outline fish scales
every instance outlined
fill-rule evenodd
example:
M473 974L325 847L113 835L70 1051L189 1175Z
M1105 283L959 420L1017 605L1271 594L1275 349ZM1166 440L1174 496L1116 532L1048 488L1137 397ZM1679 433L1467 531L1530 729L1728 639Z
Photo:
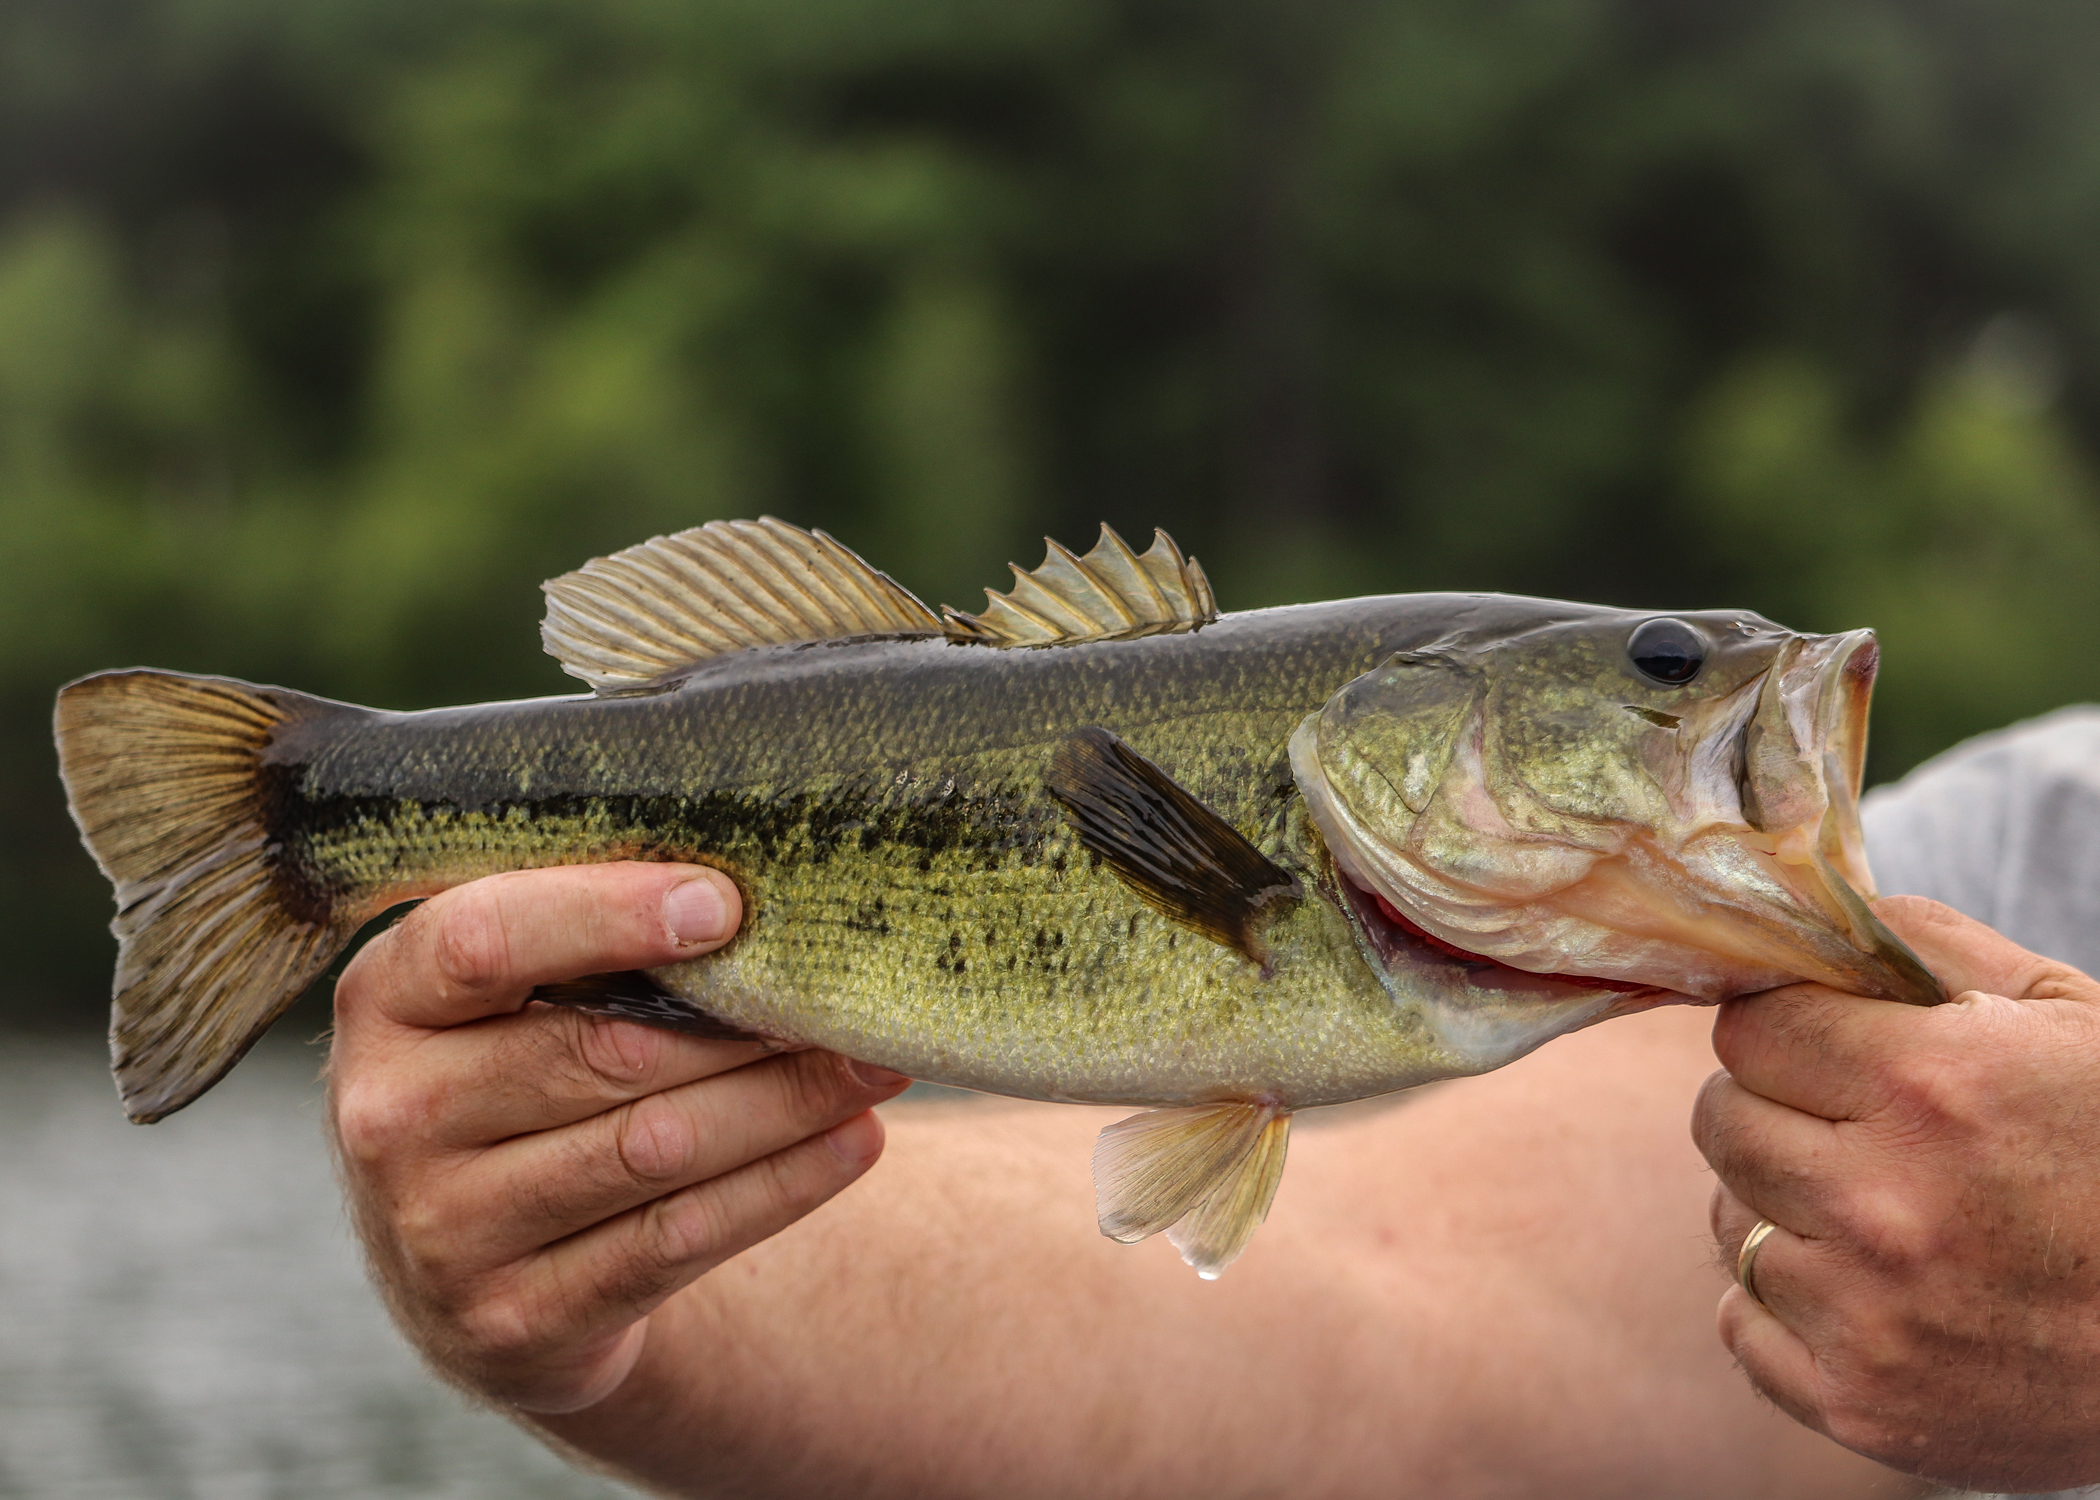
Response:
M1074 836L1043 785L1043 765L1074 723L1104 724L1151 757L1266 851L1282 850L1294 788L1284 747L1292 727L1337 684L1448 623L1474 601L1421 595L1378 612L1317 606L1227 617L1199 632L1092 646L997 652L939 641L882 641L781 648L727 659L661 696L525 702L305 724L273 745L288 840L337 897L522 868L624 857L698 859L729 871L746 891L748 918L731 951L667 972L673 991L723 1020L774 1036L832 1046L921 1078L1028 1097L1147 1104L1265 1092L1300 1106L1356 1097L1447 1063L1419 1023L1400 1013L1362 967L1344 923L1328 919L1312 960L1263 981L1258 966L1143 907Z

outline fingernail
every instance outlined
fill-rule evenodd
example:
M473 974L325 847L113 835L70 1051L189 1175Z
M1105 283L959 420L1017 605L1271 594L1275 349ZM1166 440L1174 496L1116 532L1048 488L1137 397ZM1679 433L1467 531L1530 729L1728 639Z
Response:
M721 940L730 935L727 905L712 879L703 877L689 880L671 888L663 899L663 912L666 925L675 942L682 947Z
M907 1075L873 1064L850 1060L847 1067L863 1086L871 1089L892 1088L911 1081Z
M833 1128L825 1136L826 1142L840 1158L855 1167L865 1166L881 1153L884 1130L872 1111L865 1111Z

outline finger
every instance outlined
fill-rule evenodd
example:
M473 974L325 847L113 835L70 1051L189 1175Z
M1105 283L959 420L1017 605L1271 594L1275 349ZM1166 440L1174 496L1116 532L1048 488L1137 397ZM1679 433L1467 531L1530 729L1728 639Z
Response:
M1925 1008L1847 995L1822 985L1804 982L1725 1003L1717 1011L1712 1041L1717 1058L1746 1090L1827 1120L1863 1119L1884 1100L1888 1086L1882 1068L1888 1058L1924 1047L1958 1046L1963 1007L1959 1004Z
M1717 1184L1708 1208L1720 1265L1739 1293L1755 1292L1748 1300L1811 1347L1828 1347L1832 1338L1843 1340L1857 1333L1857 1267L1840 1242L1799 1234L1785 1223L1737 1197L1725 1184ZM1772 1224L1750 1257L1750 1288L1742 1287L1743 1249L1758 1226Z
M1789 1327L1796 1321L1784 1288L1792 1288L1793 1280L1787 1273L1812 1242L1806 1241L1735 1196L1725 1185L1716 1185L1709 1211L1719 1257L1730 1282L1756 1306ZM1772 1225L1751 1253L1750 1288L1743 1287L1743 1256L1753 1234L1764 1225Z
M1847 1201L1841 1186L1853 1161L1835 1123L1772 1101L1746 1089L1726 1072L1707 1079L1694 1102L1693 1140L1725 1188L1756 1217L1768 1218L1798 1233L1820 1239L1837 1237L1849 1222Z
M515 1014L421 1035L415 1045L394 1048L381 1064L356 1069L336 1068L338 1132L356 1156L366 1136L414 1133L421 1149L443 1152L479 1149L515 1137L575 1123L642 1097L742 1067L783 1049L763 1042L704 1040L632 1022L535 1004Z
M1893 896L1875 902L1875 913L1917 953L1954 995L1972 991L2016 998L2100 1000L2100 984L2071 966L2027 950L1988 927L1938 902L1915 896Z
M1769 1312L1777 1307L1771 1297L1765 1251L1784 1234L1798 1245L1808 1244L1783 1226L1737 1196L1724 1184L1717 1183L1709 1205L1709 1217L1717 1252L1717 1262L1729 1279L1740 1287L1744 1248L1761 1225L1772 1225L1752 1255L1753 1287Z
M883 1131L879 1119L868 1110L824 1133L713 1179L656 1200L562 1242L524 1263L519 1274L480 1315L483 1325L466 1331L485 1351L502 1354L504 1343L550 1349L580 1346L605 1337L650 1313L674 1292L731 1257L792 1224L865 1173L882 1151Z
M455 1226L447 1247L468 1264L500 1265L689 1186L728 1174L832 1128L899 1094L910 1080L874 1069L872 1082L836 1053L810 1051L760 1062L699 1083L656 1093L567 1128L516 1138L478 1154L431 1186L437 1220ZM472 1212L475 1204L504 1204L502 1213Z
M629 863L544 869L493 876L439 894L365 947L338 985L338 1015L354 1024L366 1008L398 1028L444 1028L519 1009L535 986L593 974L655 967L712 950L735 933L742 911L735 884L719 871L687 865Z
M1717 1310L1718 1333L1754 1387L1796 1421L1817 1430L1823 1430L1818 1399L1820 1384L1814 1358L1806 1342L1765 1306L1761 1306L1738 1285L1731 1285L1723 1294ZM1757 1270L1760 1293L1765 1293L1764 1270L1765 1252L1786 1232L1779 1229L1759 1252Z
M1709 1221L1716 1247L1717 1265L1721 1265L1732 1278L1735 1274L1742 1244L1762 1216L1741 1200L1723 1183L1716 1181L1709 1203Z

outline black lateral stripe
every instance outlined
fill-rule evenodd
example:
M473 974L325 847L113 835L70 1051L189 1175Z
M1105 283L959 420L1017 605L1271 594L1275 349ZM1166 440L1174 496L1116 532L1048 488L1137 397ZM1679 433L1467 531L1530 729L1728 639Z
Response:
M645 971L620 971L535 987L528 999L615 1018L625 1019L705 1039L763 1041L767 1038L723 1021L668 992Z
M1259 852L1244 836L1157 766L1104 728L1090 727L1074 732L1055 749L1045 779L1046 788L1064 809L1080 841L1099 856L1146 904L1218 943L1236 949L1258 964L1267 962L1259 941L1257 917L1272 901L1301 894L1298 881Z

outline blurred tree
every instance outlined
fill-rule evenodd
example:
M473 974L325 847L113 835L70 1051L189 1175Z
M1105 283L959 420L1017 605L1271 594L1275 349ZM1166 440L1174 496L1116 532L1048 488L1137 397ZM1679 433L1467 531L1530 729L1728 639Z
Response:
M82 1008L106 982L103 893L63 824L45 732L51 689L73 673L134 661L233 673L401 707L563 687L536 647L537 580L655 531L764 510L830 528L921 592L966 606L1045 530L1084 544L1101 518L1138 540L1159 523L1204 557L1229 608L1352 591L1479 586L1663 605L1743 603L1802 626L1881 625L1887 649L1874 769L1887 776L1960 735L2100 689L2100 635L2077 606L2100 549L2095 483L2100 201L2100 14L2069 0L1202 0L17 0L0 18L0 725L0 898L37 937L0 1009Z

